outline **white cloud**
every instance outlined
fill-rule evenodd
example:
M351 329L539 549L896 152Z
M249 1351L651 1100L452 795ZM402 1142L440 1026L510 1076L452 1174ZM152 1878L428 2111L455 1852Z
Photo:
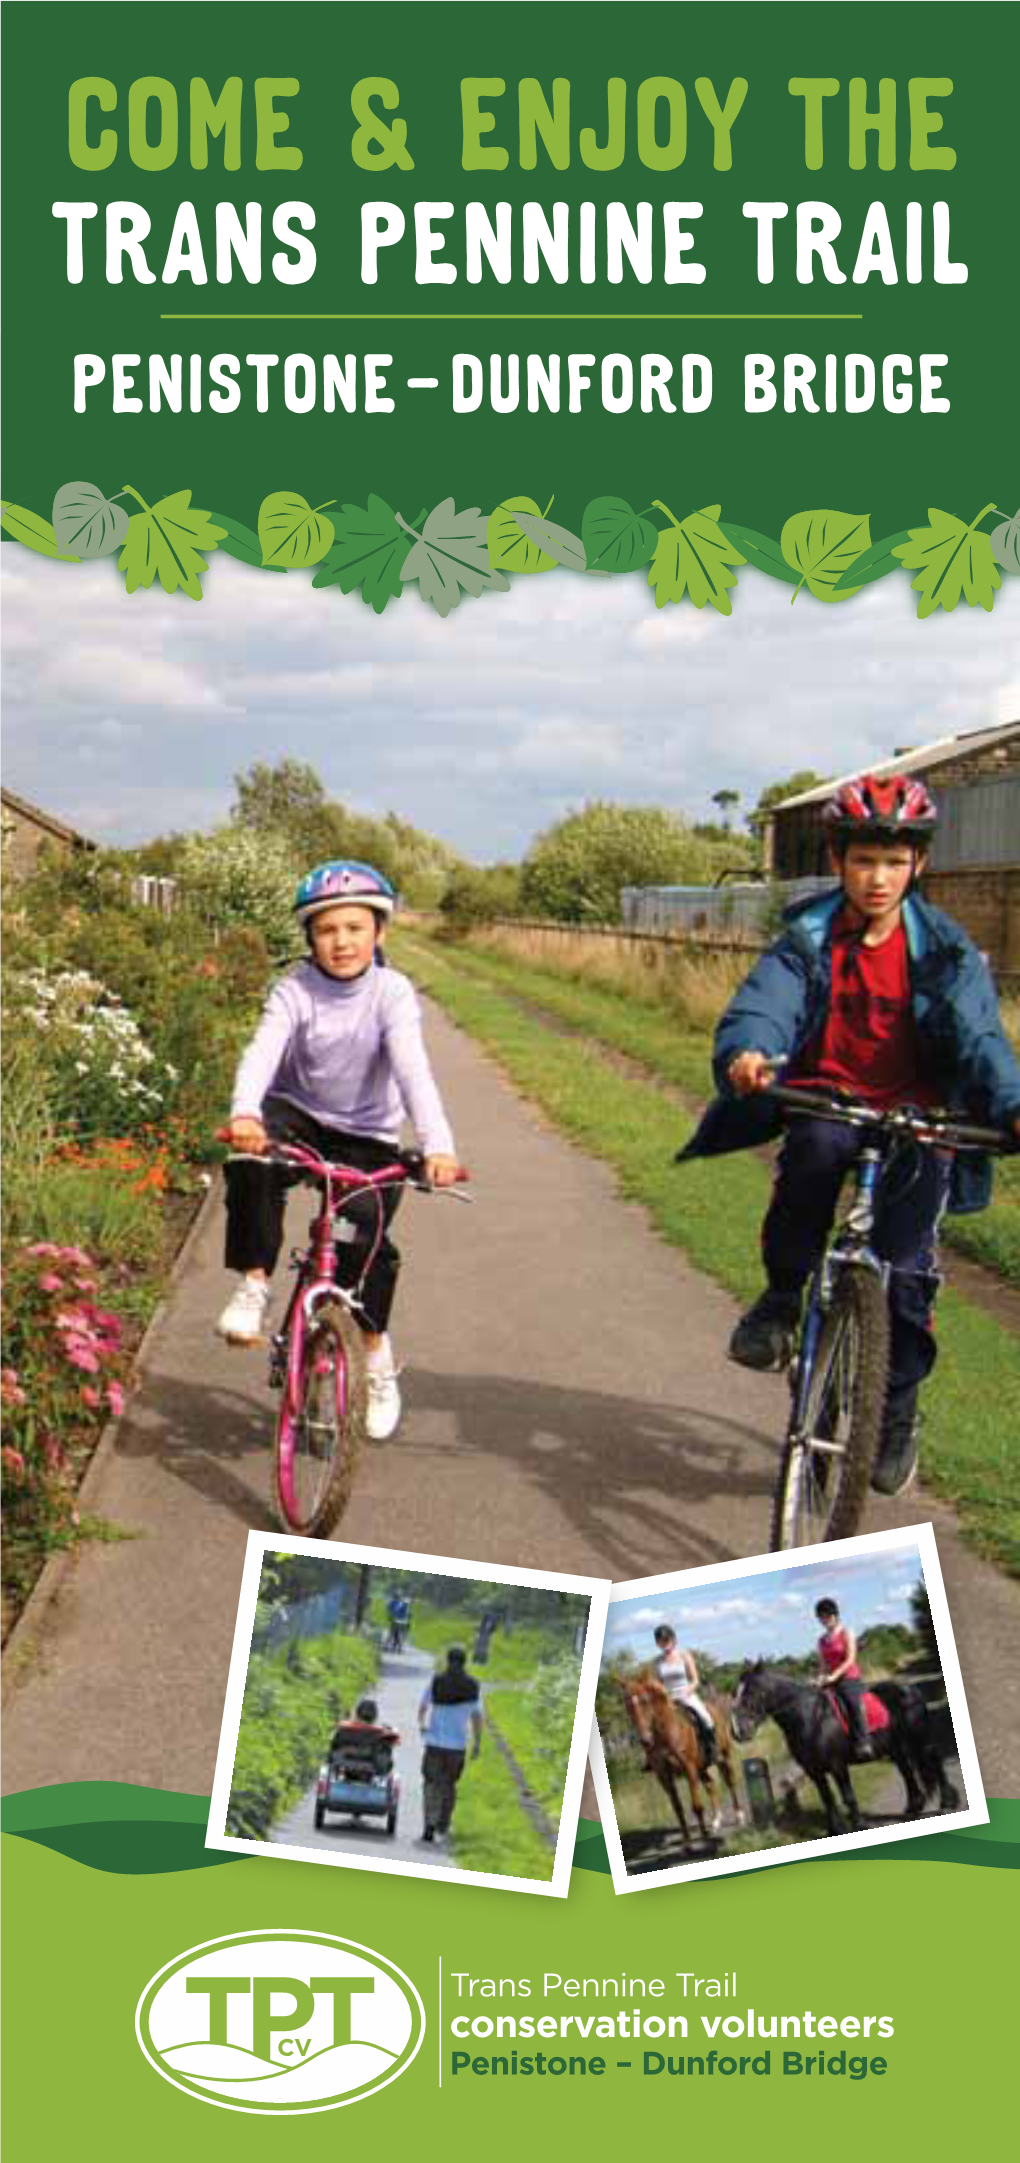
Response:
M392 808L480 859L520 854L535 831L595 793L712 816L712 792L733 785L749 806L765 784L808 762L825 772L868 764L898 746L1012 717L1018 710L1020 582L1004 587L992 616L964 609L919 625L905 580L881 581L841 607L824 607L752 572L743 573L731 620L684 606L657 611L642 578L606 581L558 575L516 581L508 595L465 604L443 624L410 592L379 619L354 596L314 591L308 578L258 576L228 558L213 559L202 604L154 591L129 598L112 562L70 568L6 544L0 556L9 783L84 828L125 840L222 816L236 771L254 760L296 756L314 765L331 793L361 808Z

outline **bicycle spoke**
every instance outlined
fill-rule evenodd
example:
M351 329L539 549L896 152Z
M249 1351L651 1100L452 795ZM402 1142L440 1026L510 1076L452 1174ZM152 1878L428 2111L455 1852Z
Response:
M340 1310L333 1308L318 1314L302 1346L299 1375L287 1379L277 1435L277 1488L281 1514L294 1530L324 1535L339 1519L348 1497L364 1419L363 1351L358 1330Z
M883 1292L876 1278L848 1269L840 1278L819 1334L813 1369L799 1422L791 1425L774 1502L772 1547L790 1548L843 1537L856 1529L863 1505L870 1466L879 1435L885 1395L887 1363L887 1319Z

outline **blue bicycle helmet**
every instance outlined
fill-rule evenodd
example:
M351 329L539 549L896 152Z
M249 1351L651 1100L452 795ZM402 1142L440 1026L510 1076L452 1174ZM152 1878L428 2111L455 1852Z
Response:
M299 921L305 926L320 911L342 904L365 906L386 919L393 915L396 903L395 891L389 881L370 865L354 860L330 860L316 867L302 878L297 888L293 907Z

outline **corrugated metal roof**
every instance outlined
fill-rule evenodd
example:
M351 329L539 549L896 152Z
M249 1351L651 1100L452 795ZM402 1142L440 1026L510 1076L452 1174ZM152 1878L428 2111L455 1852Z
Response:
M929 771L944 763L1003 744L1020 737L1020 719L978 731L941 739L886 760L873 763L867 770L880 777ZM775 805L768 816L781 817L791 810L817 802L824 802L843 782L856 778L863 769L858 767Z

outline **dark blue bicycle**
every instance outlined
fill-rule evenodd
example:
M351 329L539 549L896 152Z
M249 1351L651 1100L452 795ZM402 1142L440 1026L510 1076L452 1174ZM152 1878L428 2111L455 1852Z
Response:
M888 1298L889 1265L874 1252L871 1241L882 1184L907 1150L922 1147L949 1153L964 1151L1001 1153L1016 1147L1007 1134L908 1106L885 1110L841 1094L774 1084L768 1092L789 1117L822 1118L861 1129L866 1138L850 1174L850 1200L812 1277L797 1338L790 1358L791 1412L773 1506L770 1548L776 1551L847 1537L858 1530L872 1467L881 1442L888 1383L890 1338Z

